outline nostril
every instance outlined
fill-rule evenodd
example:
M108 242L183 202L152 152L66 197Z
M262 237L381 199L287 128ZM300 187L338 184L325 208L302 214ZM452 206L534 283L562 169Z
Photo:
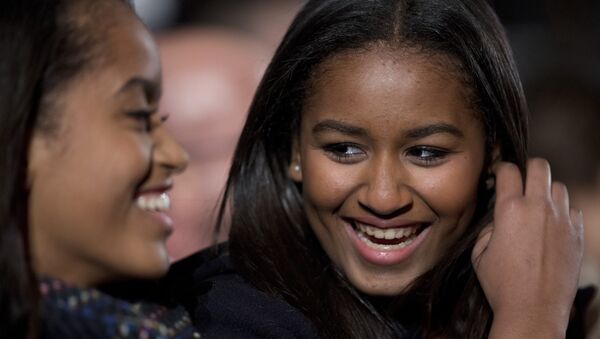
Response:
M371 186L369 190L367 190L361 200L359 197L359 203L363 209L367 210L372 214L383 217L394 216L405 212L411 208L413 204L413 193L411 189L403 185L380 185L376 187Z
M413 205L412 199L410 202L401 204L399 203L394 205L393 207L383 208L369 204L359 201L359 206L363 209L369 213L382 219L390 219L396 217L405 213L411 209Z

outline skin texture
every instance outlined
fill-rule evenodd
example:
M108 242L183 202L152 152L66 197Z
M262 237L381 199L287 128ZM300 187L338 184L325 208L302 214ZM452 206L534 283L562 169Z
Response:
M365 51L338 55L325 62L316 73L312 94L307 101L289 172L292 179L302 184L304 204L310 223L321 244L334 263L338 265L355 287L368 295L395 295L442 258L447 248L463 234L473 215L476 206L477 190L484 164L484 139L483 128L471 106L464 82L452 72L454 65L446 58L420 54L410 50L397 51L378 46ZM426 226L425 237L407 258L384 264L375 264L364 257L351 239L355 233L350 225L358 219L382 225L419 224ZM423 128L442 125L452 127L454 133L446 128L427 131Z
M600 209L597 207L600 206L600 169L598 178L594 184L586 187L578 187L573 191L573 205L578 207L584 212L585 220L585 250L581 275L580 280L580 286L587 286L591 285L600 286ZM597 293L591 304L587 322L590 329L589 338L596 338L600 337L600 293Z
M570 310L576 291L583 250L583 217L580 211L570 209L568 192L564 184L552 181L550 167L547 161L540 159L533 159L528 162L525 184L517 167L509 163L500 163L495 169L497 179L496 200L494 211L494 222L482 232L473 252L473 263L481 285L494 312L494 320L489 338L564 338L569 318Z
M149 33L128 10L115 10L104 14L119 18L104 37L108 56L100 67L91 68L76 76L56 97L56 104L50 114L59 114L59 128L51 134L35 131L30 149L29 166L30 205L29 209L30 239L34 268L37 274L52 276L80 286L88 286L125 277L156 277L166 272L169 262L165 242L173 229L166 214L144 211L135 205L135 195L155 189L154 195L167 191L172 184L172 176L184 169L188 156L166 131L162 124L163 118L156 111L160 94L160 64L156 47Z
M173 204L172 213L176 231L167 243L169 253L174 260L179 259L212 245L217 204L226 181L231 160L247 111L268 59L268 48L252 39L222 30L196 29L189 28L162 34L158 40L164 76L164 92L160 108L166 112L177 112L170 120L167 127L190 153L190 163L185 172L180 176L171 196ZM218 240L224 242L227 233L225 229L220 233Z
M552 181L549 164L543 159L530 159L527 168L527 179L523 180L517 165L494 161L493 168L484 168L484 130L469 105L468 92L460 78L452 75L453 63L441 57L376 47L358 52L339 55L325 62L319 69L303 114L288 171L291 179L301 184L305 208L309 221L323 248L356 288L368 295L394 295L399 293L418 276L444 257L445 250L463 234L473 215L477 197L476 192L484 171L495 172L497 198L494 208L494 222L481 233L472 254L473 262L478 278L494 313L490 338L564 338L570 310L576 291L583 249L583 225L581 213L569 209L569 196L565 185ZM425 234L410 253L391 263L375 264L358 249L352 226L358 220L385 227L405 223L426 225ZM415 133L415 129L433 124L452 126L460 133L450 133L438 128L432 133ZM496 159L496 149L490 158Z

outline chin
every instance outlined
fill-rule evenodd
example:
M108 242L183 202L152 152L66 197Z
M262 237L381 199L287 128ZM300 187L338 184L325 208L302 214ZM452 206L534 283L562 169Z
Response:
M418 275L390 275L386 276L376 275L368 275L368 277L362 275L357 279L353 279L353 277L348 277L352 285L364 294L375 297L392 297L400 295L406 292L418 278Z
M358 290L367 295L375 297L392 297L397 296L405 292L407 288L411 284L383 284L376 286L358 286L353 284Z
M153 253L150 255L142 256L143 261L141 261L136 264L132 265L134 269L130 272L133 273L133 278L140 279L155 279L164 276L167 272L170 266L170 259L167 253L166 249L165 249L159 253Z

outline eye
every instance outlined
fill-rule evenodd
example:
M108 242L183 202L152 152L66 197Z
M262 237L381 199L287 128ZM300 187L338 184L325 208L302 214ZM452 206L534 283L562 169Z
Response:
M367 154L359 147L357 145L345 143L335 143L326 145L323 148L329 157L338 162L343 163L354 163L359 161L363 159Z
M152 118L154 111L150 110L138 110L134 111L131 111L126 113L128 117L134 120L141 130L146 131L146 132L151 130L153 126L152 125Z
M410 158L417 164L423 166L433 166L439 164L444 161L450 152L450 151L438 148L427 146L415 146L407 150L406 155Z

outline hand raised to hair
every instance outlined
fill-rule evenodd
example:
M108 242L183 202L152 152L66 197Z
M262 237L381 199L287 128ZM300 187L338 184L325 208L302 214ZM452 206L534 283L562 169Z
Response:
M564 338L571 308L576 293L583 249L583 225L581 213L570 208L568 194L565 184L551 181L550 165L544 159L533 159L528 162L527 179L523 190L522 177L516 165L509 163L501 163L496 168L496 198L493 223L482 231L472 253L472 260L477 276L495 315L489 338Z

